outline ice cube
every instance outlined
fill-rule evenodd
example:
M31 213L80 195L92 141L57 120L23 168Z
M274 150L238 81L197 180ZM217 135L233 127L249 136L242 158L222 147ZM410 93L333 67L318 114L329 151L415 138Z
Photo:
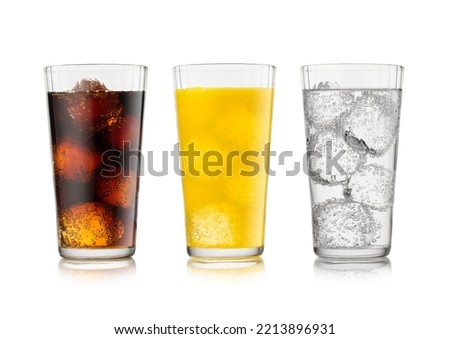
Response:
M75 205L62 211L59 216L59 233L60 245L63 247L75 247L79 248L88 247L102 247L111 245L123 236L124 232L124 226L121 220L115 217L111 209L102 203L92 202Z
M235 150L246 150L263 151L265 143L269 142L270 124L270 105L256 109L249 107L243 102L237 100L230 101L222 114L218 119L213 133L219 138L227 143L234 146Z
M107 140L108 144L112 146L114 149L123 150L125 146L125 142L129 144L129 150L138 150L139 146L140 126L140 120L133 116L126 116L120 119L110 127L103 130Z
M228 200L234 204L237 204L246 207L250 207L264 209L265 198L266 194L266 182L267 178L262 168L258 174L250 176L244 176L237 173L234 176L225 178L225 194Z
M400 111L400 95L399 91L389 90L376 91L372 90L362 90L357 98L353 107L341 116L339 124L341 132L345 138L350 147L354 148L358 151L365 151L375 156L382 156L391 145L397 138L398 134Z
M194 247L222 247L231 246L236 239L235 230L236 226L237 212L234 206L226 203L214 203L207 206L187 213L188 241L189 246Z
M96 190L96 194L99 199L104 202L113 205L125 208L128 208L134 206L137 191L138 181L137 173L133 171L129 171L129 175L125 177L123 172L114 173L114 175L109 176L97 174L95 182Z
M337 89L340 87L338 83L335 81L325 81L323 82L319 82L319 83L316 88L316 85L314 85L314 89Z
M358 202L354 202L343 199L332 199L322 203L314 205L312 210L313 218L313 227L314 247L331 248L363 247L368 246L379 240L381 224L376 221L369 209Z
M350 131L345 131L344 134L344 139L347 144L353 149L357 151L358 153L363 154L369 153L370 154L375 155L375 151L369 148L365 142L364 140L356 138L352 132Z
M395 176L394 172L376 164L368 164L370 165L365 165L358 169L355 174L352 175L348 184L348 196L352 198L354 201L358 201L374 210L385 211L390 207L392 207L394 198Z
M76 92L95 91L106 91L108 90L106 86L98 80L96 79L83 79L79 81L78 81L73 88L72 91Z
M184 151L180 155L180 160L181 168L190 179L196 179L209 181L225 174L226 170L226 158L228 151L222 144L218 142L216 136L205 133L191 135L183 140L180 146L180 151ZM220 175L216 176L208 174L217 170L220 171ZM222 165L213 166L211 164L216 162ZM193 150L195 153L190 154Z
M361 154L351 147L333 130L322 130L309 135L307 140L307 144L309 167L313 172L321 170L319 174L310 176L315 183L333 186L331 185L345 184L349 178L366 160L365 156ZM331 171L327 174L327 142L331 142L331 159L336 159L337 163L343 171L342 174L336 166L331 167ZM339 153L343 154L338 158Z
M108 91L106 87L97 80L89 80L83 79L75 85L72 92L64 93L68 113L74 125L81 131L97 131L111 126L120 121L123 112L123 108L120 102L118 92Z
M333 128L341 115L351 109L354 104L354 99L352 91L328 90L306 90L304 93L304 101L306 121L314 127L322 129L323 128Z
M65 140L56 145L53 150L54 170L57 176L66 180L72 180L84 183L90 181L94 174L96 169L100 163L100 157L98 153L92 152L73 142Z

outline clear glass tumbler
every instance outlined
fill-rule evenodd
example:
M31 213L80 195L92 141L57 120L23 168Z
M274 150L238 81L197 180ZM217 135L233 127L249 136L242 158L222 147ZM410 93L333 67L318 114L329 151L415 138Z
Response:
M313 237L315 253L320 257L343 258L365 258L385 256L390 252L395 181L403 75L403 66L370 64L331 64L302 66L302 77L308 164L312 209Z
M141 136L147 68L137 65L88 64L51 66L45 68L46 85L48 97L55 188L57 207L57 224L60 255L67 258L118 258L132 256L135 250L135 239L137 204L139 180Z
M272 109L275 67L269 65L247 64L204 64L178 66L174 68L179 138L185 213L188 254L193 257L216 259L244 258L262 254L264 245L265 212Z

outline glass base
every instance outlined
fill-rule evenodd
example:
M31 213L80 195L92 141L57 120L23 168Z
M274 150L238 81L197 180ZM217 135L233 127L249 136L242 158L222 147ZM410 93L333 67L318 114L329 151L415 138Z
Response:
M135 248L133 247L120 248L98 249L74 248L61 248L60 246L59 251L60 255L65 258L76 259L113 259L124 258L132 256L135 252Z
M390 246L388 247L378 247L356 248L314 248L314 251L317 256L324 258L331 258L350 259L371 258L382 257L387 256L390 252Z
M188 247L187 249L188 255L199 260L199 259L212 260L234 260L245 259L257 256L260 256L263 252L264 247L262 245L261 247L247 248L226 249L212 248L198 248Z

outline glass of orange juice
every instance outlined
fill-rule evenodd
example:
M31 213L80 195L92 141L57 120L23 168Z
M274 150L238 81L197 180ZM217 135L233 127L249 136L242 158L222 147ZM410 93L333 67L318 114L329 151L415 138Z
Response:
M188 254L193 257L208 259L239 259L262 255L264 245L265 214L270 145L271 123L274 88L275 67L270 65L250 64L198 64L174 66L181 171L183 188Z

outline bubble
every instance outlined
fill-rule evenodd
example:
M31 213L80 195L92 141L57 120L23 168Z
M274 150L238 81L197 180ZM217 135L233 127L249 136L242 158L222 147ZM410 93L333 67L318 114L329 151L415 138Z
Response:
M59 216L59 236L62 247L74 247L78 248L89 247L103 247L111 245L118 240L124 235L124 225L121 220L115 217L111 209L102 203L91 202L89 203L81 203L73 206L62 211Z
M393 206L395 182L395 174L394 172L376 164L370 164L361 167L350 179L348 186L349 196L355 201L360 202L374 210L384 211Z
M354 104L354 97L352 92L347 91L325 90L306 90L304 93L304 100L306 120L313 126L320 129L326 128L328 129L334 126L338 121L341 115L351 109Z
M365 151L375 156L379 156L383 155L393 142L397 140L400 114L400 92L395 90L382 90L378 91L372 90L362 90L360 91L355 91L355 103L352 108L342 115L339 122L341 132L349 146L358 151Z
M358 202L354 202L343 199L331 199L323 203L314 205L312 210L313 218L313 226L314 246L324 248L337 248L360 247L369 246L377 241L380 236L380 232L381 224L375 220L369 209Z
M237 212L234 206L224 203L214 203L187 213L188 241L189 246L194 247L213 247L226 247L232 245L236 240L236 226Z
M319 174L311 176L311 178L315 183L331 186L341 184L345 184L350 176L364 163L366 158L352 148L333 130L322 130L309 135L307 142L307 150L310 152L308 158L310 170L315 171L321 170ZM327 142L331 142L331 159L335 159L337 163L340 167L335 166L331 166L331 171L327 174ZM337 156L341 153L343 154L339 157ZM340 172L340 168L344 171Z

